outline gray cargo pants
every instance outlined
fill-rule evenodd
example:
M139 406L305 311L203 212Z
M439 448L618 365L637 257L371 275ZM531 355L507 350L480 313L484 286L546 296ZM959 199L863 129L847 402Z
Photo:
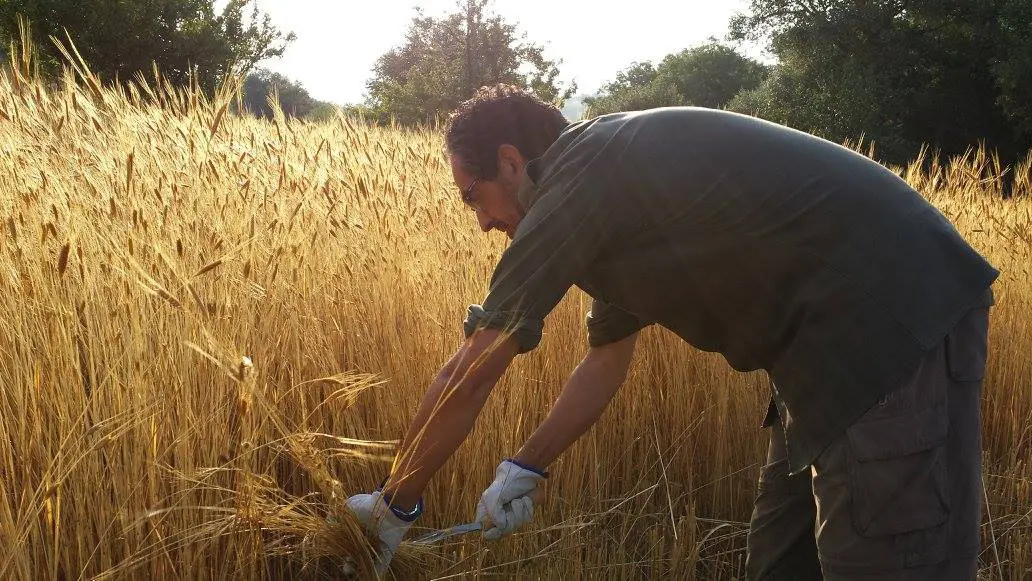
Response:
M982 494L981 470L980 397L987 350L988 308L978 308L967 313L939 346L928 353L906 385L886 396L826 448L807 472L789 476L781 423L772 426L767 461L761 474L748 537L747 579L760 581L805 580L966 581L976 579Z

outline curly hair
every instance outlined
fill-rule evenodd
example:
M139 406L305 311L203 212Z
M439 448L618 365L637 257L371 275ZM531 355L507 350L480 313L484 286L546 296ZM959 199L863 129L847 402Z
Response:
M464 169L474 176L483 179L494 179L497 175L497 153L500 146L506 144L514 145L527 160L541 156L570 123L558 108L543 101L533 94L514 85L498 84L479 88L473 97L464 102L450 115L446 130L446 141L448 152L457 157Z

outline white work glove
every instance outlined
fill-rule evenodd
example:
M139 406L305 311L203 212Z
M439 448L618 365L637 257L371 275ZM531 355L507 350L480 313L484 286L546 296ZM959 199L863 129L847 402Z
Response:
M543 496L543 485L548 474L528 466L523 466L507 458L496 469L494 481L483 493L477 507L476 520L482 524L482 537L487 540L495 540L511 533L531 520L533 516L533 506L535 498L539 501Z
M375 563L376 572L379 577L385 573L405 534L422 512L422 500L418 503L414 511L406 515L398 509L392 510L388 501L380 490L371 493L354 495L346 501L346 507L355 514L366 530L380 541Z

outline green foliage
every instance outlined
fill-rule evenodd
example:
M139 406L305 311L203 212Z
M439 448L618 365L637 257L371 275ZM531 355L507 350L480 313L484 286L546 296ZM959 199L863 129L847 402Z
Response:
M426 17L418 8L406 34L404 43L381 56L374 67L373 76L367 83L368 92L367 107L374 117L384 122L391 119L404 124L431 122L445 115L470 96L481 86L504 82L530 89L543 99L560 105L573 94L575 87L563 88L557 81L558 63L545 58L541 46L528 42L524 35L518 35L516 27L504 21L500 16L485 12L490 0L464 0L460 5L461 11L440 18Z
M185 85L192 79L206 89L212 89L231 74L249 71L260 61L282 54L287 44L294 40L294 34L285 35L272 25L268 15L260 13L256 4L248 11L251 0L229 0L220 14L216 14L211 0L4 0L0 5L0 43L7 45L18 38L17 16L22 15L29 20L32 35L44 71L55 75L64 60L49 36L67 44L66 30L76 48L93 71L104 80L123 79L152 74L155 64L163 78L176 85Z
M278 98L278 106L287 117L310 117L318 110L323 117L327 114L326 107L333 108L332 104L321 102L311 97L308 92L299 82L292 81L283 75L260 68L247 75L243 87L243 107L253 114L267 118L273 118L273 112L270 102L271 97Z
M1030 29L1032 17L1029 0L804 0L752 0L749 14L736 16L731 25L733 39L766 40L780 63L763 84L734 98L729 108L781 122L837 140L865 138L876 141L882 158L897 163L912 158L926 142L947 154L959 153L983 139L996 148L1005 159L1014 159L1032 144L1032 75Z
M584 101L587 105L586 117L592 117L622 111L637 111L666 106L675 106L684 104L684 100L674 85L667 82L660 82L652 81L642 85L633 84L612 89L612 84L594 96L585 97Z
M329 121L335 118L339 112L344 112L343 108L332 103L324 101L315 101L315 104L309 112L306 117L310 120L317 122L322 122Z
M879 83L879 71L866 67L860 62L835 62L839 76L814 74L815 63L798 59L791 55L789 59L781 62L759 86L741 92L728 103L727 108L733 111L759 116L778 123L793 126L835 141L876 137L880 151L910 151L920 147L920 141L908 141L900 132L900 118L885 108L871 88Z
M1032 0L1012 0L1005 3L1000 12L999 21L999 57L991 66L992 72L996 79L1000 89L999 103L1010 120L1016 124L1019 131L1027 135L1032 133Z
M712 41L706 44L666 56L657 67L648 62L635 64L617 74L616 80L608 84L596 95L586 99L592 116L619 111L640 110L664 106L690 105L717 108L723 107L742 90L754 88L766 77L768 71L765 66L740 54L731 47Z
M666 56L657 68L657 82L671 84L687 105L715 108L723 107L737 94L744 89L756 87L769 73L765 66L740 54L731 47L714 42Z

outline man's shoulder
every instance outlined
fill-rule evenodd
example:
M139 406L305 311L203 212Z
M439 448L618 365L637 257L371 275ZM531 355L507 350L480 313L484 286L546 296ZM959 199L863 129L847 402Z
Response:
M658 110L619 112L599 116L571 123L562 132L550 148L539 158L538 169L545 174L559 166L590 158L604 149L621 144L630 139L644 127L655 123Z
M632 111L615 112L571 123L561 133L556 141L543 157L547 159L554 159L567 155L574 150L598 149L612 145L625 145L632 142L644 145L652 145L672 135L677 135L681 140L694 138L711 140L725 129L740 133L754 131L789 130L784 127L753 117L723 110L691 106L674 106Z

